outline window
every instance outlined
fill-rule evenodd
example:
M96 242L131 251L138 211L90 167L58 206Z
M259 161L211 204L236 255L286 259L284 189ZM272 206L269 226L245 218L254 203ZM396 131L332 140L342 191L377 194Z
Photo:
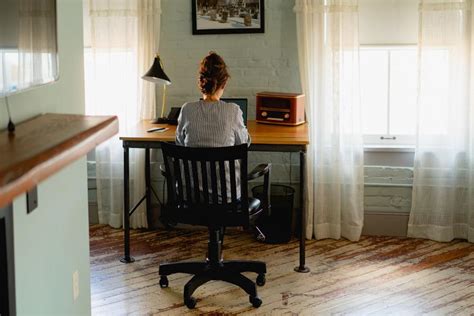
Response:
M404 46L400 47L390 46L377 47L364 46L360 47L360 66L362 118L365 145L413 145L416 131L417 78L417 46Z
M13 49L2 49L0 52L0 96L9 93L13 92L17 89L18 79L18 51Z
M137 122L139 114L135 109L138 99L138 89L137 78L139 78L138 69L136 62L136 54L133 50L121 49L99 51L93 52L92 48L84 48L86 113L90 115L117 115L121 124L120 129L125 131L127 119L131 122Z
M0 49L0 96L6 95L34 86L56 81L58 72L56 60L56 54L40 52L23 52L17 49Z

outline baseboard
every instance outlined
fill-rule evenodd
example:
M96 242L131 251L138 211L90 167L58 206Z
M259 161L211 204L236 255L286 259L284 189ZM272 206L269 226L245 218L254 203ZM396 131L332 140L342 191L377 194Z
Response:
M99 224L98 211L98 206L97 202L93 202L89 201L88 206L89 220L89 224Z
M406 237L409 217L409 213L403 212L383 212L372 211L364 213L364 225L362 235L383 236L393 236Z
M405 212L398 212L376 211L370 210L372 211L366 211L364 215L364 225L362 235L381 236L393 236L406 237L409 217L409 213ZM96 202L89 202L89 224L98 224L98 207ZM153 229L163 228L164 227L159 220L160 210L160 205L153 205L153 223L150 228ZM293 215L293 226L296 226L296 218L297 210L294 210Z

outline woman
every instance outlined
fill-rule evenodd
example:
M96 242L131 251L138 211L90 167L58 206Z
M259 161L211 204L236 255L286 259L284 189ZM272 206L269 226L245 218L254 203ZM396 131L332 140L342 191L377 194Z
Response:
M176 143L180 145L192 147L221 147L238 145L244 143L250 143L250 139L246 128L243 121L243 115L238 105L219 101L222 96L227 82L230 77L225 62L219 55L214 52L210 52L201 62L199 71L198 86L202 94L203 100L195 102L185 103L182 107L178 122L176 133Z

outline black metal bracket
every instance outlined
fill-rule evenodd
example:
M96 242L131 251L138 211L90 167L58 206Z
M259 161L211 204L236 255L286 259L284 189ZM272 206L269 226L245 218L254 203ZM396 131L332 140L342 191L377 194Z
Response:
M27 214L31 213L34 210L38 207L38 197L37 188L36 186L34 187L26 193L27 205Z

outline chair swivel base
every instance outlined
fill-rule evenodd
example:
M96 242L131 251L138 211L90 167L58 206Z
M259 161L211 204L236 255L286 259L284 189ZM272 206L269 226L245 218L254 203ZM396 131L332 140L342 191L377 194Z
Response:
M257 292L255 283L245 276L240 273L245 272L253 272L258 274L256 284L262 287L265 283L266 263L259 261L222 261L218 264L214 265L207 261L205 262L184 262L161 264L159 268L160 279L159 283L162 288L168 287L168 281L167 276L176 273L186 273L195 275L185 284L183 296L185 305L191 309L195 307L196 301L192 296L195 290L200 286L211 280L221 280L238 286L244 290L249 296L250 303L255 307L259 307L262 303L261 299L257 296Z

